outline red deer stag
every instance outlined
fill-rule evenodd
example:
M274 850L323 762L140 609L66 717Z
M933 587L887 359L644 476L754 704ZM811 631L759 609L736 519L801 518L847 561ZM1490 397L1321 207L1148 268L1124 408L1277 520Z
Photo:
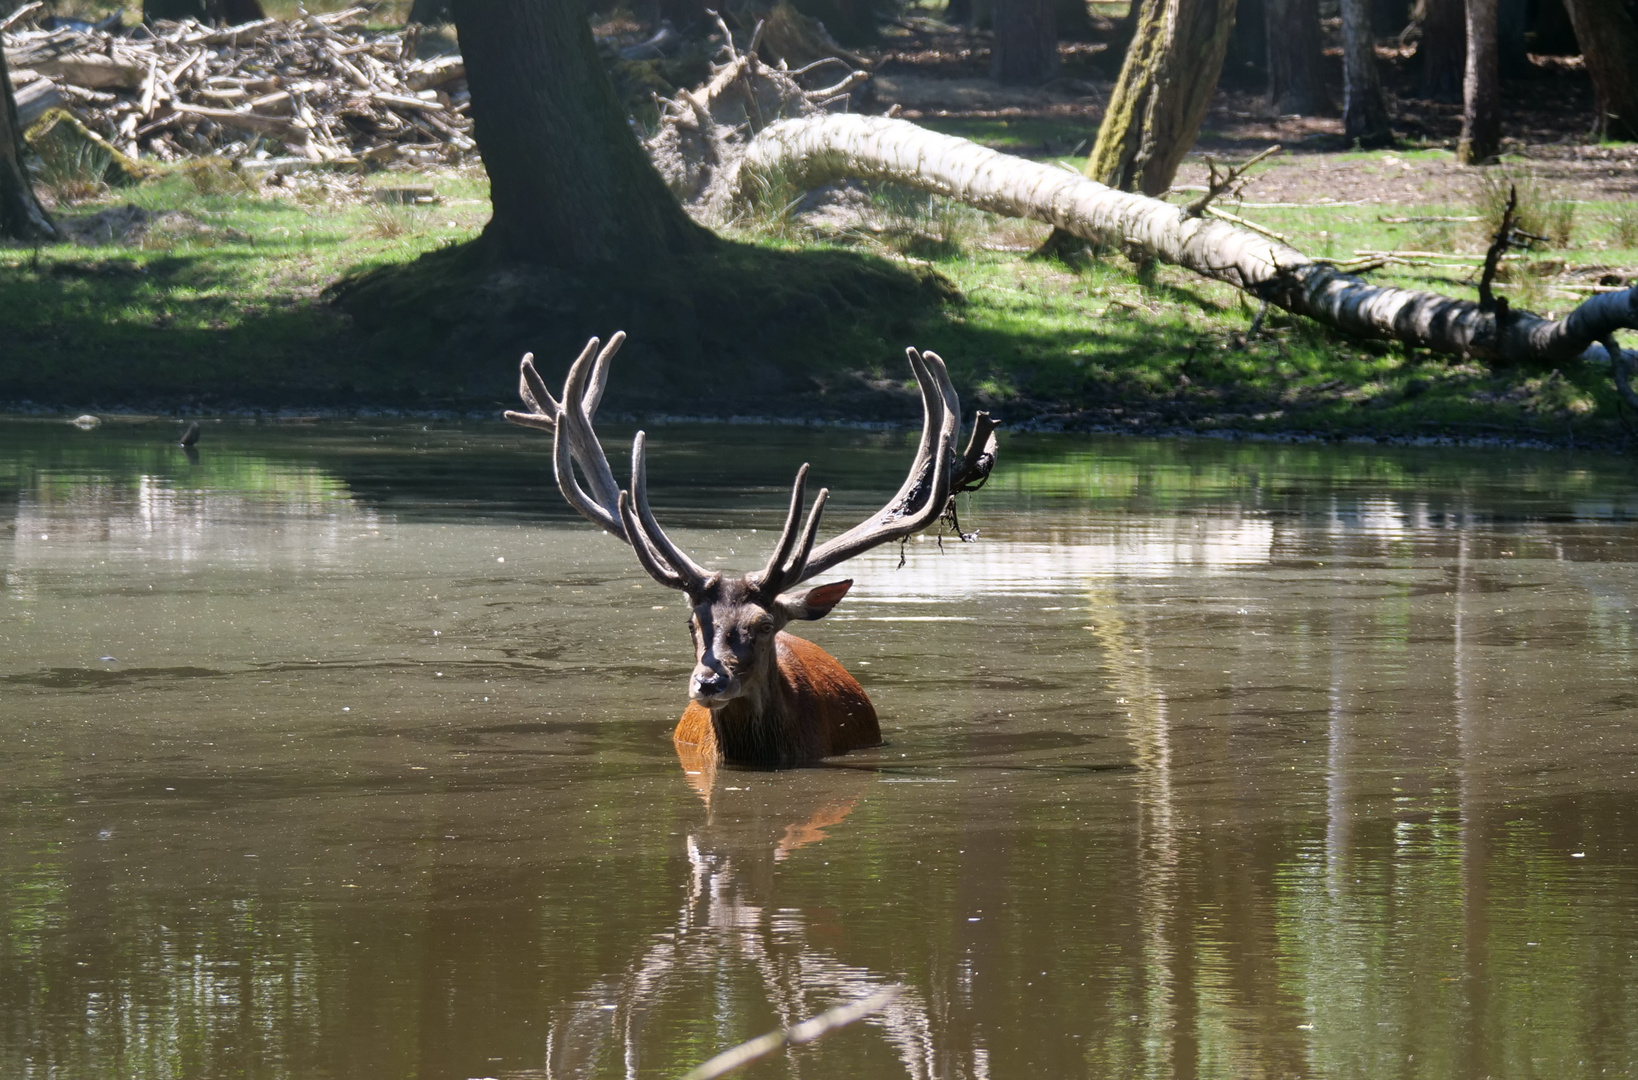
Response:
M654 518L647 496L644 432L637 432L632 449L630 490L620 489L592 426L606 384L609 362L625 338L617 332L600 351L598 338L591 339L567 374L561 402L552 396L527 354L521 364L520 394L530 412L506 411L508 421L552 432L555 478L566 501L588 520L629 544L643 567L658 583L687 594L696 661L689 683L691 700L673 735L684 757L763 767L789 767L881 743L876 713L864 691L842 665L815 644L783 632L789 621L822 619L847 595L851 579L798 590L800 584L873 547L902 539L927 528L943 515L955 493L981 487L995 461L995 426L986 413L978 412L968 448L958 461L953 448L960 424L959 401L938 355L906 350L923 394L924 424L917 454L899 491L878 513L816 548L815 536L829 491L822 488L803 524L807 464L796 475L784 528L764 569L735 578L700 567L669 538Z

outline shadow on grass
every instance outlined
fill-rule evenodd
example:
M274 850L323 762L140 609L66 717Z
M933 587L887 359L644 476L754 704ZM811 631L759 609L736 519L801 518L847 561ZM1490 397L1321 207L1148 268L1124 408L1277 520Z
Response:
M379 268L344 278L328 291L337 307L351 315L371 354L423 358L420 362L466 373L469 390L502 403L515 399L517 358L526 351L535 353L548 380L559 380L587 338L623 329L629 337L608 395L610 411L872 418L901 415L907 394L882 383L898 379L901 350L962 302L950 281L930 269L846 251L826 249L786 250L724 242L708 253L661 264L572 273L548 267L495 263L480 241L430 253L410 263Z

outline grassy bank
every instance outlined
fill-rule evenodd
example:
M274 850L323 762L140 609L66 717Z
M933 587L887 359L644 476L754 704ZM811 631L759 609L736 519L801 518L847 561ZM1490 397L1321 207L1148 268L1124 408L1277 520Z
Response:
M663 373L654 393L610 397L613 407L694 415L891 416L905 410L901 349L911 343L943 353L964 392L1011 418L1133 430L1222 429L1349 435L1496 435L1564 441L1625 439L1607 373L1572 364L1551 372L1500 371L1385 344L1344 340L1274 312L1250 335L1255 312L1235 291L1164 266L1142 276L1118 256L1074 266L1025 258L1045 230L906 193L875 193L849 223L815 232L812 218L770 212L743 223L718 271L744 291L712 313L697 296L680 318L659 292L631 325L636 370ZM324 287L347 275L404 263L477 235L488 215L484 178L475 171L292 178L283 185L245 186L220 170L192 170L62 210L72 218L131 203L154 217L120 242L0 249L0 401L58 408L497 408L509 395L518 350L535 347L546 358L581 336L612 331L597 298L526 280L516 288L533 296L533 328L498 317L457 341L433 294L385 320L355 320L324 301ZM1358 251L1429 251L1373 272L1373 280L1468 297L1485 223L1450 220L1487 214L1482 200L1417 206L1241 206L1239 212L1313 254L1344 260ZM1621 203L1561 203L1532 188L1553 244L1510 265L1506 286L1517 305L1566 312L1601 279L1638 265L1638 223ZM431 186L437 206L389 206L372 201L369 187ZM1356 155L1360 169L1392 168L1394 155ZM783 289L770 304L754 303L758 281Z

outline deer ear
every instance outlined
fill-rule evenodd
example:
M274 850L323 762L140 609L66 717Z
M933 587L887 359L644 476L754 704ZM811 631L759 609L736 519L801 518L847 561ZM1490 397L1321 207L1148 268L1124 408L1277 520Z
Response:
M778 602L791 620L817 620L828 614L845 596L854 582L849 580L817 586L800 593L787 594L780 597Z

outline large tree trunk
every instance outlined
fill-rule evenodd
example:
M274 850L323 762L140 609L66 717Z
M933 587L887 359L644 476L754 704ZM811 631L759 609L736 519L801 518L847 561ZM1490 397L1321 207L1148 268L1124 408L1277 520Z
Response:
M568 268L620 262L645 263L707 247L715 238L690 219L669 192L636 139L606 74L581 5L557 0L455 0L453 11L471 90L476 139L490 181L492 213L483 241L504 258Z
M1477 165L1494 160L1500 150L1500 115L1497 40L1497 0L1466 0L1466 53L1463 122L1457 149L1457 158L1462 164Z
M1638 287L1593 297L1561 321L1424 292L1371 285L1276 241L1208 217L1192 217L1175 204L1119 191L1053 166L1006 155L899 120L853 115L829 115L774 123L753 138L741 164L741 185L748 188L753 175L777 174L798 185L811 186L850 178L891 182L917 187L991 212L1033 218L1091 242L1170 262L1232 285L1284 309L1356 336L1387 338L1439 352L1504 362L1546 366L1583 357L1596 362L1611 359L1601 344L1618 328L1638 328ZM1638 355L1630 352L1614 358L1620 383Z
M1371 20L1372 8L1368 0L1341 0L1341 29L1344 78L1344 135L1362 146L1371 147L1392 144L1393 136L1381 89L1375 54Z
M1527 32L1530 20L1530 0L1497 0L1497 37L1498 67L1502 77L1509 79L1528 77L1534 70L1528 58Z
M993 17L994 37L991 62L991 77L1004 85L1034 86L1044 83L1057 73L1057 35L1052 0L994 0Z
M1463 0L1424 0L1421 36L1418 52L1421 65L1420 92L1425 98L1444 103L1453 103L1461 100L1466 50L1465 7Z
M54 239L56 234L50 220L38 203L25 167L25 148L4 53L0 49L0 239L34 242Z
M1613 139L1638 140L1638 28L1631 9L1620 0L1565 0L1594 88L1596 108L1595 133Z
M1271 110L1277 115L1295 114L1309 116L1328 112L1330 105L1324 87L1322 41L1317 0L1265 0L1268 86L1268 99Z
M1086 169L1086 175L1121 190L1158 195L1168 190L1181 162L1194 143L1220 74L1234 18L1234 0L1142 0L1134 34Z

